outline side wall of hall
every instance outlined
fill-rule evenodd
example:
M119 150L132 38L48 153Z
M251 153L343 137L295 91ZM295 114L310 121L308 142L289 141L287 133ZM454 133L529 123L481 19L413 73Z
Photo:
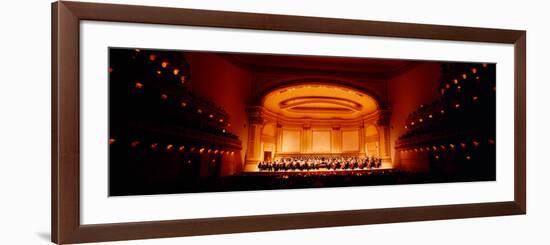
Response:
M406 132L405 126L405 122L409 113L419 108L421 104L426 104L430 103L439 97L438 90L438 83L440 75L440 67L439 63L433 62L423 63L388 81L388 91L391 111L390 130L391 153L393 165L408 170L422 170L427 166L422 166L424 161L417 159L419 161L402 161L395 150L395 144L399 136Z
M242 169L247 147L248 131L248 118L245 110L246 104L251 94L251 87L253 75L246 70L232 64L218 55L211 53L202 53L195 52L185 54L191 69L191 78L188 85L190 90L222 107L230 116L230 125L227 129L227 131L237 135L242 142L242 150L234 157L234 161L229 164L223 163L221 171L221 175L229 175L240 172Z

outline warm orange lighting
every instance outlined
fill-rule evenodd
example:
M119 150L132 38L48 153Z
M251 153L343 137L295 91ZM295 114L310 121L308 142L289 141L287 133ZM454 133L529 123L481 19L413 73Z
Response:
M136 141L132 141L130 145L131 147L136 148L140 143L140 141L134 140Z
M477 69L476 68L472 68L471 70L473 74L476 74L477 73Z
M187 105L187 103L185 102L181 102L181 106L184 107L188 106Z
M453 80L454 84L458 84L458 79L455 79Z
M487 68L488 65L485 63L481 65L485 68Z
M408 126L405 126L405 129L408 129Z
M439 159L440 158L438 154L437 156L436 154L435 159Z
M150 148L153 150L157 150L158 148L158 143L154 143L150 145Z
M225 121L223 119L219 119L219 122L222 123Z
M454 149L455 147L455 145L453 144L449 144L450 148Z
M443 145L440 146L442 150L445 150L447 148Z
M456 103L458 104L455 104L455 108L460 108L460 104Z
M446 112L443 110L441 110L440 113L443 114Z
M174 69L173 72L174 75L178 75L180 70L178 69Z
M163 100L167 100L168 98L169 97L165 94L162 94L160 98Z
M218 154L219 150L215 150L214 153L214 154Z
M168 62L165 61L161 63L161 67L164 68L166 68L168 66Z
M478 76L476 76L476 80L479 80L481 78Z
M135 88L139 89L143 88L144 85L142 83L138 82L135 83Z
M230 154L233 155L234 153L232 150Z
M111 137L108 141L109 145L114 144L116 141L116 139L112 138Z
M200 155L201 154L203 153L205 149L203 148L202 147L199 151Z
M197 113L202 114L203 111L201 109L197 109Z
M479 146L479 142L478 141L474 141L471 143L475 146L473 147L478 147Z
M464 143L460 143L460 146L463 148L467 147L466 146L466 144Z
M166 147L167 152L168 151L172 151L174 147L172 144L168 144Z
M465 79L467 79L467 75L466 74L462 74L462 78Z
M431 118L433 117L431 113L428 117Z
M156 73L159 75L162 73L160 70L159 71L158 69Z
M207 149L209 150L206 152L210 154L212 151L211 149Z
M420 117L419 122L423 122L423 119L421 118Z
M186 81L186 76L181 76L180 78L181 84L184 84Z
M178 149L179 152L183 152L185 150L185 146L180 146Z
M432 146L432 148L434 151L438 149L437 148L436 146Z
M471 158L468 154L466 157L466 160L471 160Z
M137 49L136 47L135 52L140 52L140 49Z
M472 100L475 101L479 100L478 99L478 96L473 96Z
M156 55L154 54L150 54L149 57L150 62L151 61L155 61L156 59Z
M415 125L415 123L413 122L411 122L411 125Z
M209 116L209 118L213 119L211 118L215 117L211 114Z

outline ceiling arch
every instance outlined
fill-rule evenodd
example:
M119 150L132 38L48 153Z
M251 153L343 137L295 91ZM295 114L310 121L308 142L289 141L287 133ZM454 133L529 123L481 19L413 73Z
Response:
M356 119L369 114L376 112L379 107L378 101L373 97L363 91L338 84L322 83L302 83L279 87L270 91L263 96L262 101L262 106L270 112L279 116L290 119Z

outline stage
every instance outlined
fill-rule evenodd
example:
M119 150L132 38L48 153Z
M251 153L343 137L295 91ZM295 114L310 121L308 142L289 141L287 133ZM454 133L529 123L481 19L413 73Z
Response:
M378 173L392 172L394 168L388 168L380 167L382 168L362 169L345 170L339 169L335 170L323 169L306 171L308 170L299 170L277 171L254 171L242 172L241 176L314 176L318 175L319 176L327 176L350 175L360 176L363 175L368 175Z

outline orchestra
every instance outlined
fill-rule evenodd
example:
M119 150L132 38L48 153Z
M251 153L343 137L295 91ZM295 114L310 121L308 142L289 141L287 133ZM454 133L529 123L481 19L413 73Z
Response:
M302 156L298 157L286 157L272 161L262 161L258 163L258 167L259 171L300 171L337 170L371 169L381 168L382 162L381 158L373 156L362 157L352 156L348 157L344 156Z

